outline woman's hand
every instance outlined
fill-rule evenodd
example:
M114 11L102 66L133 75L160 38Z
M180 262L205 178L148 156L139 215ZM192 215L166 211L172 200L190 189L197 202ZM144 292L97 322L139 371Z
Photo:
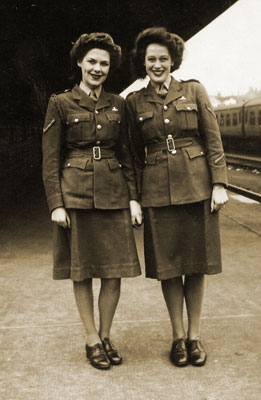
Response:
M66 229L67 228L71 228L71 225L70 218L65 208L63 207L59 207L55 209L54 209L51 214L51 220Z
M143 219L142 210L140 205L137 200L132 200L129 202L130 206L130 210L132 223L133 227L137 228L141 226L143 221Z
M229 200L228 197L227 192L223 185L218 184L214 184L213 186L211 202L211 212L215 211L219 211L227 202Z

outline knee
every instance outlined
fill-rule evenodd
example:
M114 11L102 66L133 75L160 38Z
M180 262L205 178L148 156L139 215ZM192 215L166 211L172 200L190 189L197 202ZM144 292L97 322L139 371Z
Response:
M114 278L112 279L101 279L101 288L112 292L116 292L120 290L121 284L121 279L119 278Z

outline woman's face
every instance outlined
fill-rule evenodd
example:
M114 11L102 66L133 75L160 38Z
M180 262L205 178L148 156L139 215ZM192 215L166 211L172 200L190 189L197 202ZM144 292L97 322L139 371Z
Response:
M82 80L84 84L92 89L99 87L106 79L108 75L110 66L110 55L108 51L101 49L97 48L93 48L87 52L82 61L78 61L78 65L82 71Z
M145 57L145 65L146 71L152 82L158 84L162 84L169 76L173 62L170 55L169 51L167 47L160 44L154 43L147 46Z

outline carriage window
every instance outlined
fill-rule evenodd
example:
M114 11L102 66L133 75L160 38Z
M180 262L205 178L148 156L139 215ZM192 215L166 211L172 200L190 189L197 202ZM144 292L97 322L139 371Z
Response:
M250 111L249 120L249 124L251 125L255 125L255 112L254 111Z
M242 114L240 109L239 114L239 123L241 123Z
M226 126L230 126L230 114L227 114L226 117Z
M233 113L233 126L236 126L237 124L237 113Z
M219 124L220 126L224 126L224 114L221 113L220 115Z
M261 125L261 110L259 110L258 117L258 124Z

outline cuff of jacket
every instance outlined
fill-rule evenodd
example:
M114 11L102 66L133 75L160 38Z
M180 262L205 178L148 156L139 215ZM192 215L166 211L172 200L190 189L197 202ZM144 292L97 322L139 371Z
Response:
M64 207L63 199L61 194L58 194L51 197L48 197L47 201L50 213L56 208L60 207Z
M132 188L128 188L129 192L129 200L134 200L139 201L139 197L136 189Z
M211 171L212 179L212 184L223 184L226 188L228 185L228 179L226 169L225 171L222 167L222 170L219 170Z

